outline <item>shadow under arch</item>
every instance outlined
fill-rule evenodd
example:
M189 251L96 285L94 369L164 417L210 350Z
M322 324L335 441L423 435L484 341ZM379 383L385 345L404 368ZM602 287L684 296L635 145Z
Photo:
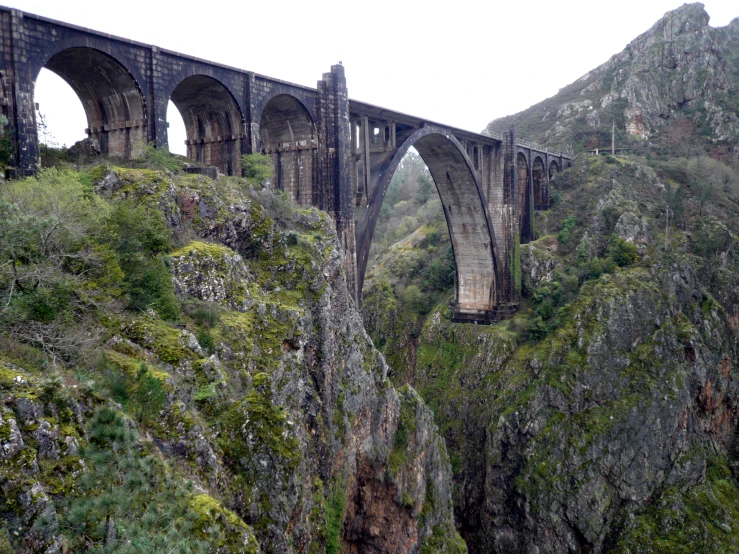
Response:
M187 156L192 160L216 167L226 175L241 175L241 146L244 124L243 114L235 98L225 85L213 77L202 74L193 74L179 81L172 91L170 98L180 113L185 124L187 136Z
M88 46L73 46L59 51L50 56L38 70L45 68L56 74L69 84L82 103L88 122L87 134L99 142L102 153L111 156L129 159L138 157L142 154L147 135L147 110L143 93L135 77L119 60L104 52Z
M532 166L532 178L533 198L534 210L543 210L548 207L548 203L546 185L547 181L544 168L544 163L541 157L537 155L534 159Z
M392 158L387 161L380 170L380 175L365 211L356 227L357 245L358 289L361 293L366 271L370 246L383 200L392 177L400 162L412 145L417 150L429 169L440 197L450 236L456 266L455 287L455 312L456 316L473 315L491 311L498 303L498 260L494 232L480 184L471 161L459 141L450 133L434 126L426 126L416 131L404 141Z
M303 102L290 94L276 94L264 106L260 114L258 150L270 156L274 166L274 177L273 188L283 190L302 206L312 205L323 207L316 185L316 167L317 138L315 120Z
M560 168L556 160L552 160L549 166L548 176L550 181L554 179L556 175L560 172Z
M531 195L529 173L529 162L527 157L523 152L518 152L516 159L517 192L518 214L519 218L518 227L520 243L523 244L528 243L532 238L532 233L533 205Z

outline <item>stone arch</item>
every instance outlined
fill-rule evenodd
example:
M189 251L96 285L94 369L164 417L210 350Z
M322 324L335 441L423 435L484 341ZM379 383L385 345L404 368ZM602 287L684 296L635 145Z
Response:
M547 191L546 188L547 180L544 168L544 163L541 157L537 155L534 159L532 166L532 187L534 208L537 210L542 210L548 207Z
M517 193L517 197L519 224L519 235L521 243L525 243L530 241L532 237L531 229L532 219L532 201L531 197L528 160L524 153L518 152L516 159Z
M370 245L383 200L391 179L400 162L412 145L417 150L429 169L441 200L450 235L457 271L455 281L455 317L472 321L483 321L485 313L489 313L496 307L498 299L497 273L498 261L494 232L480 184L472 163L464 148L451 133L433 126L426 126L410 135L380 170L380 177L366 210L357 225L357 247L358 283L360 292L364 281Z
M181 79L172 90L170 97L183 118L187 134L187 156L191 159L208 165L215 166L226 175L239 175L241 171L241 146L244 124L244 118L238 103L229 89L220 81L208 75L197 73Z
M34 76L34 83L41 69L45 68L55 73L67 82L80 99L88 120L87 134L98 141L104 154L128 159L140 156L147 138L147 109L144 95L137 79L131 69L114 56L90 46L72 46L61 49L57 44L57 52L44 54Z
M287 85L276 84L272 86L270 90L259 99L253 111L254 117L254 123L260 120L268 104L270 104L275 97L282 96L290 96L297 102L307 111L312 121L316 122L318 119L315 107L315 91L305 91L305 94L301 94L299 90Z
M270 155L275 168L272 187L285 191L301 205L314 205L313 198L315 178L317 138L315 121L306 107L301 101L289 94L276 94L265 104L260 116L258 148L261 152Z
M552 160L549 166L548 174L549 178L550 181L554 180L556 176L560 171L559 165L556 160Z

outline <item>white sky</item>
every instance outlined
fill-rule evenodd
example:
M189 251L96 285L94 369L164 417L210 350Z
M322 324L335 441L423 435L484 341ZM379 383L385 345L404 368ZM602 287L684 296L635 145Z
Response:
M115 3L98 0L0 0L5 4L30 12L312 87L340 59L345 67L350 97L473 131L481 131L491 119L520 111L552 95L621 50L636 36L650 28L665 12L679 7L680 0L618 0L610 3L574 0L480 1L354 0L300 0L229 2L131 0ZM73 92L57 77L44 69L37 84L36 99L58 144L70 144L84 137L86 118ZM712 26L724 26L739 14L736 0L704 0ZM170 116L170 149L184 153L184 128L180 120ZM170 103L170 114L177 112Z

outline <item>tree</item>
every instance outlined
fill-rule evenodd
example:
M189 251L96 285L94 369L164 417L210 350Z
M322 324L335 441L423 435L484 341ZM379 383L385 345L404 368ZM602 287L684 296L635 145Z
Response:
M701 156L699 157L690 159L687 163L686 170L691 179L691 188L696 198L700 205L700 211L699 215L702 215L704 204L712 199L716 190L723 190L728 193L731 193L730 186L735 179L734 174L731 168L719 161L708 156Z
M139 423L146 424L154 418L163 407L166 400L166 394L161 381L158 377L154 376L146 364L142 362L139 369L136 379L136 384L132 398L136 404L136 416Z
M274 174L274 169L272 161L269 155L259 153L242 155L242 166L245 177L250 184L256 188L262 188L267 184Z
M416 181L419 189L419 203L424 204L432 197L435 191L435 186L431 179L427 174L422 173L418 176Z

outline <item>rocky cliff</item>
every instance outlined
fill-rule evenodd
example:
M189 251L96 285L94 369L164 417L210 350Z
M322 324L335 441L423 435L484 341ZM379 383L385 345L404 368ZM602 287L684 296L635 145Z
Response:
M739 325L738 200L717 191L711 205L700 210L696 197L683 197L683 220L667 222L664 211L682 176L673 171L684 164L650 167L640 160L583 156L555 181L558 203L551 211L536 214L540 239L521 247L524 301L515 319L488 327L451 324L446 302L435 308L413 335L394 325L391 317L408 309L389 287L385 294L396 303L390 312L379 301L362 306L370 333L382 334L397 360L409 360L394 378L413 385L433 410L447 443L454 472L455 507L460 530L471 552L567 553L572 552L730 552L739 549L739 494L737 446ZM376 275L368 290L374 291L384 275Z
M709 16L700 3L685 5L668 13L649 30L632 41L623 51L561 90L558 94L520 113L493 121L488 125L487 130L502 132L515 125L520 136L555 147L579 149L610 148L612 123L617 127L617 147L641 150L650 146L656 149L678 150L681 155L707 148L730 157L737 155L736 146L739 141L739 85L739 19L734 19L727 27L715 28L709 26Z
M254 189L242 179L212 179L167 171L100 166L79 172L48 170L36 178L6 186L0 193L3 216L2 327L0 361L0 552L145 551L194 552L466 552L454 528L451 507L451 470L445 446L421 397L410 387L393 388L384 358L375 350L349 297L341 267L341 252L332 221L322 212L297 209L282 195Z

